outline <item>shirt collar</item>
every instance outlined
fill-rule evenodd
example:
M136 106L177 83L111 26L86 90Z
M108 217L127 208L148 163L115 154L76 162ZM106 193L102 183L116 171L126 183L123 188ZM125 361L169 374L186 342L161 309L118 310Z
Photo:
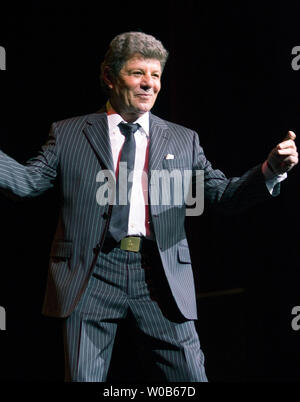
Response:
M113 108L109 100L108 100L106 104L106 111L108 120L109 128L116 128L120 122L124 122L126 123L123 119ZM134 123L139 123L141 127L140 131L146 134L147 138L149 135L149 112L145 112L144 114L137 119Z

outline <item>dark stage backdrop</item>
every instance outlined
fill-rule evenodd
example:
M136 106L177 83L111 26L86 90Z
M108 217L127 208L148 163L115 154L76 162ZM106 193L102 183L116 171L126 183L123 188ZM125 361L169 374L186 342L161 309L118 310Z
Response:
M0 129L0 148L22 163L34 155L46 139L51 122L99 110L106 99L99 86L99 67L108 44L116 34L131 30L141 30L160 38L171 54L163 75L163 88L153 112L164 118L197 130L208 159L229 176L238 176L267 157L269 151L292 129L300 137L300 112L299 107L300 61L293 60L300 45L299 25L300 5L288 1L277 4L248 1L215 3L185 0L143 4L123 1L105 2L24 2L9 10L1 9L0 44L6 51L6 70L0 71L1 108ZM197 326L206 360L208 378L213 382L280 381L300 381L300 331L292 328L292 308L300 305L299 234L299 170L298 166L289 175L278 198L233 217L215 215L207 208L200 218L188 218L187 223L197 285L199 316ZM6 311L6 330L0 331L1 379L20 381L63 381L63 352L59 321L43 317L41 311L47 274L49 250L56 223L58 199L54 190L39 198L20 203L0 196L1 245L0 304ZM131 341L131 334L125 326L121 331L120 349L114 355L110 377L111 381L143 380L145 374L126 352Z

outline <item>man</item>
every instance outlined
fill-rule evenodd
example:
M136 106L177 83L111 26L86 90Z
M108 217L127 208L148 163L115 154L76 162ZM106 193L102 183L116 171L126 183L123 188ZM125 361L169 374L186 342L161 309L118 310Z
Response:
M47 288L43 311L46 315L64 318L66 381L105 381L109 367L116 331L119 323L130 313L143 338L143 345L157 364L158 378L163 381L206 381L204 359L193 321L197 318L194 284L189 250L184 229L185 203L164 205L154 200L157 190L150 179L155 172L192 171L195 179L197 171L204 171L204 194L206 202L223 209L242 209L272 197L279 192L279 182L287 177L286 172L299 162L294 140L296 135L290 131L286 139L271 151L266 161L245 173L241 178L227 179L223 173L212 168L199 144L198 135L191 130L159 118L150 113L161 87L161 76L168 54L161 43L153 37L139 32L129 32L117 36L111 43L102 65L101 78L109 93L109 100L104 108L97 113L53 123L48 141L37 157L31 159L24 166L0 152L0 187L21 197L33 197L53 186L54 179L58 180L62 201L56 233L52 246ZM119 202L123 195L126 191L125 202ZM103 202L108 193L108 202Z

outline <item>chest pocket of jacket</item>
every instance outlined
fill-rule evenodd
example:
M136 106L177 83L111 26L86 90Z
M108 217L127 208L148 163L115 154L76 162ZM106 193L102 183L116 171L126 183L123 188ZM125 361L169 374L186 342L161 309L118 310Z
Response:
M185 176L186 175L185 171L187 168L185 165L185 161L181 159L168 160L164 159L162 165L162 169L158 170L152 172L150 181L152 196L151 202L155 205L161 205L173 207L175 206L180 207L184 206L185 194L185 185L186 181Z
M191 263L191 259L190 255L189 248L184 246L179 246L178 249L178 258L179 262L187 264L189 264Z
M173 158L175 159L164 159L163 162L163 168L169 170L171 173L173 170L180 169L178 170L188 169L188 167L184 160L185 159L179 159Z

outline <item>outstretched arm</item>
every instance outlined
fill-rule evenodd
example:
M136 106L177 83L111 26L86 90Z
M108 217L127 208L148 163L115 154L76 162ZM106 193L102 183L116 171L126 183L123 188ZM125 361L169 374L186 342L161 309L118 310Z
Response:
M204 169L204 192L206 200L212 205L223 211L228 213L237 212L263 201L270 197L270 194L275 195L279 194L279 182L286 177L286 173L298 163L298 154L294 140L296 136L293 132L289 131L286 139L275 147L270 153L266 161L249 170L245 174L240 177L227 178L221 171L213 169L211 164L205 157L204 153L198 142L197 136L195 149L197 150L196 163L197 168Z
M58 158L58 150L55 126L55 123L51 128L48 140L36 157L27 161L25 165L21 164L1 151L0 152L0 188L3 192L12 194L19 197L33 197L41 194L53 186L53 182L57 174Z

